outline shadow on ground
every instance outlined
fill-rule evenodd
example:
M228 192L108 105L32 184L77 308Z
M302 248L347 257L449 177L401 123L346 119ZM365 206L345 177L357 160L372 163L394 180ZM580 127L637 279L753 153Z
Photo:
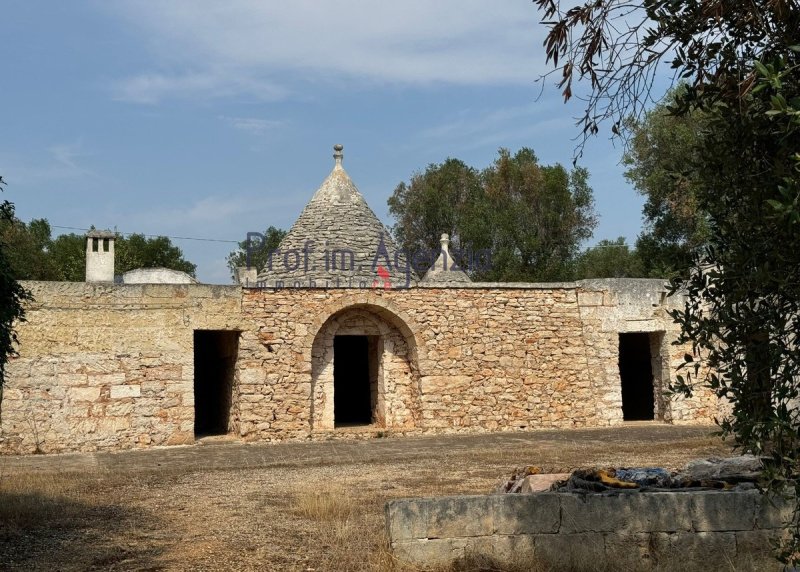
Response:
M114 504L92 502L89 491L77 491L83 498L72 498L68 496L43 494L38 492L10 492L0 490L0 570L157 570L162 568L156 561L163 551L166 541L163 534L157 531L164 526L155 515Z

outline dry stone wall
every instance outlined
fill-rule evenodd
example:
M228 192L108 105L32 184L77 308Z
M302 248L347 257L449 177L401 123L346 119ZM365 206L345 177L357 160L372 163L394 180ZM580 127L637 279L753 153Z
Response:
M194 329L241 329L241 288L235 287L188 285L119 285L86 283L28 282L23 285L33 292L35 301L27 311L27 322L19 326L20 356L11 360L3 398L0 431L0 451L17 453L112 449L189 443L194 441L193 336Z
M315 289L243 289L237 286L177 285L116 285L69 283L26 283L37 299L28 310L28 322L20 325L20 355L10 363L0 426L0 452L13 453L114 449L186 443L194 441L193 332L201 329L239 331L239 347L232 390L229 432L251 441L296 439L358 433L334 428L331 339L338 332L379 337L373 423L365 432L421 433L605 426L622 422L618 358L618 333L624 331L652 332L654 369L663 388L674 374L673 366L687 349L669 345L676 332L666 316L661 282L639 281L634 292L630 283L599 282L535 285L470 284L459 287L419 287L401 290ZM669 422L710 423L716 411L713 396L701 390L691 399L658 401L658 417Z

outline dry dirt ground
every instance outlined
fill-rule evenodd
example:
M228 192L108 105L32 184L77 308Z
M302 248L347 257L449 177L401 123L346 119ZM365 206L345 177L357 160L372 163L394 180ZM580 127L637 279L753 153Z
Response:
M490 492L519 465L533 464L555 473L583 466L656 466L677 468L692 458L729 454L731 448L712 435L714 428L690 428L641 423L612 429L547 431L496 434L272 444L249 444L207 441L193 446L129 452L18 457L0 457L0 570L287 570L312 571L407 570L391 558L384 541L384 503L391 498Z

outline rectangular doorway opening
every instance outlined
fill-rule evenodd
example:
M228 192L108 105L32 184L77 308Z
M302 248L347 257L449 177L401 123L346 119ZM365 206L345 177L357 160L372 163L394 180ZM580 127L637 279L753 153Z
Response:
M336 335L334 339L334 427L369 425L375 422L378 393L377 389L379 345L379 336L351 335Z
M239 332L222 330L194 330L194 396L195 410L194 431L196 437L227 434L229 429L230 415L232 403L232 394L235 366L238 350Z
M654 394L654 380L652 366L650 337L648 333L620 333L619 338L619 368L621 384L623 419L627 421L640 420L654 420L655 411Z

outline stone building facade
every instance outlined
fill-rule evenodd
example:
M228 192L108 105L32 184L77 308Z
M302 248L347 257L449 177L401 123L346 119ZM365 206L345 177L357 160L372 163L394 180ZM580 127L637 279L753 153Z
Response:
M0 421L0 453L14 453L106 450L190 443L203 434L229 434L250 441L413 434L610 426L637 418L672 423L711 423L718 409L714 395L700 387L692 398L668 399L664 392L689 348L673 345L678 333L666 311L683 301L668 296L661 280L596 280L571 283L525 284L472 283L456 269L450 281L438 271L398 288L405 276L390 275L391 286L367 273L356 277L368 287L276 287L267 271L244 285L70 283L26 282L35 299L28 308L28 321L19 325L20 354L10 362ZM333 173L352 201L355 190L338 161ZM353 258L374 256L368 246Z

